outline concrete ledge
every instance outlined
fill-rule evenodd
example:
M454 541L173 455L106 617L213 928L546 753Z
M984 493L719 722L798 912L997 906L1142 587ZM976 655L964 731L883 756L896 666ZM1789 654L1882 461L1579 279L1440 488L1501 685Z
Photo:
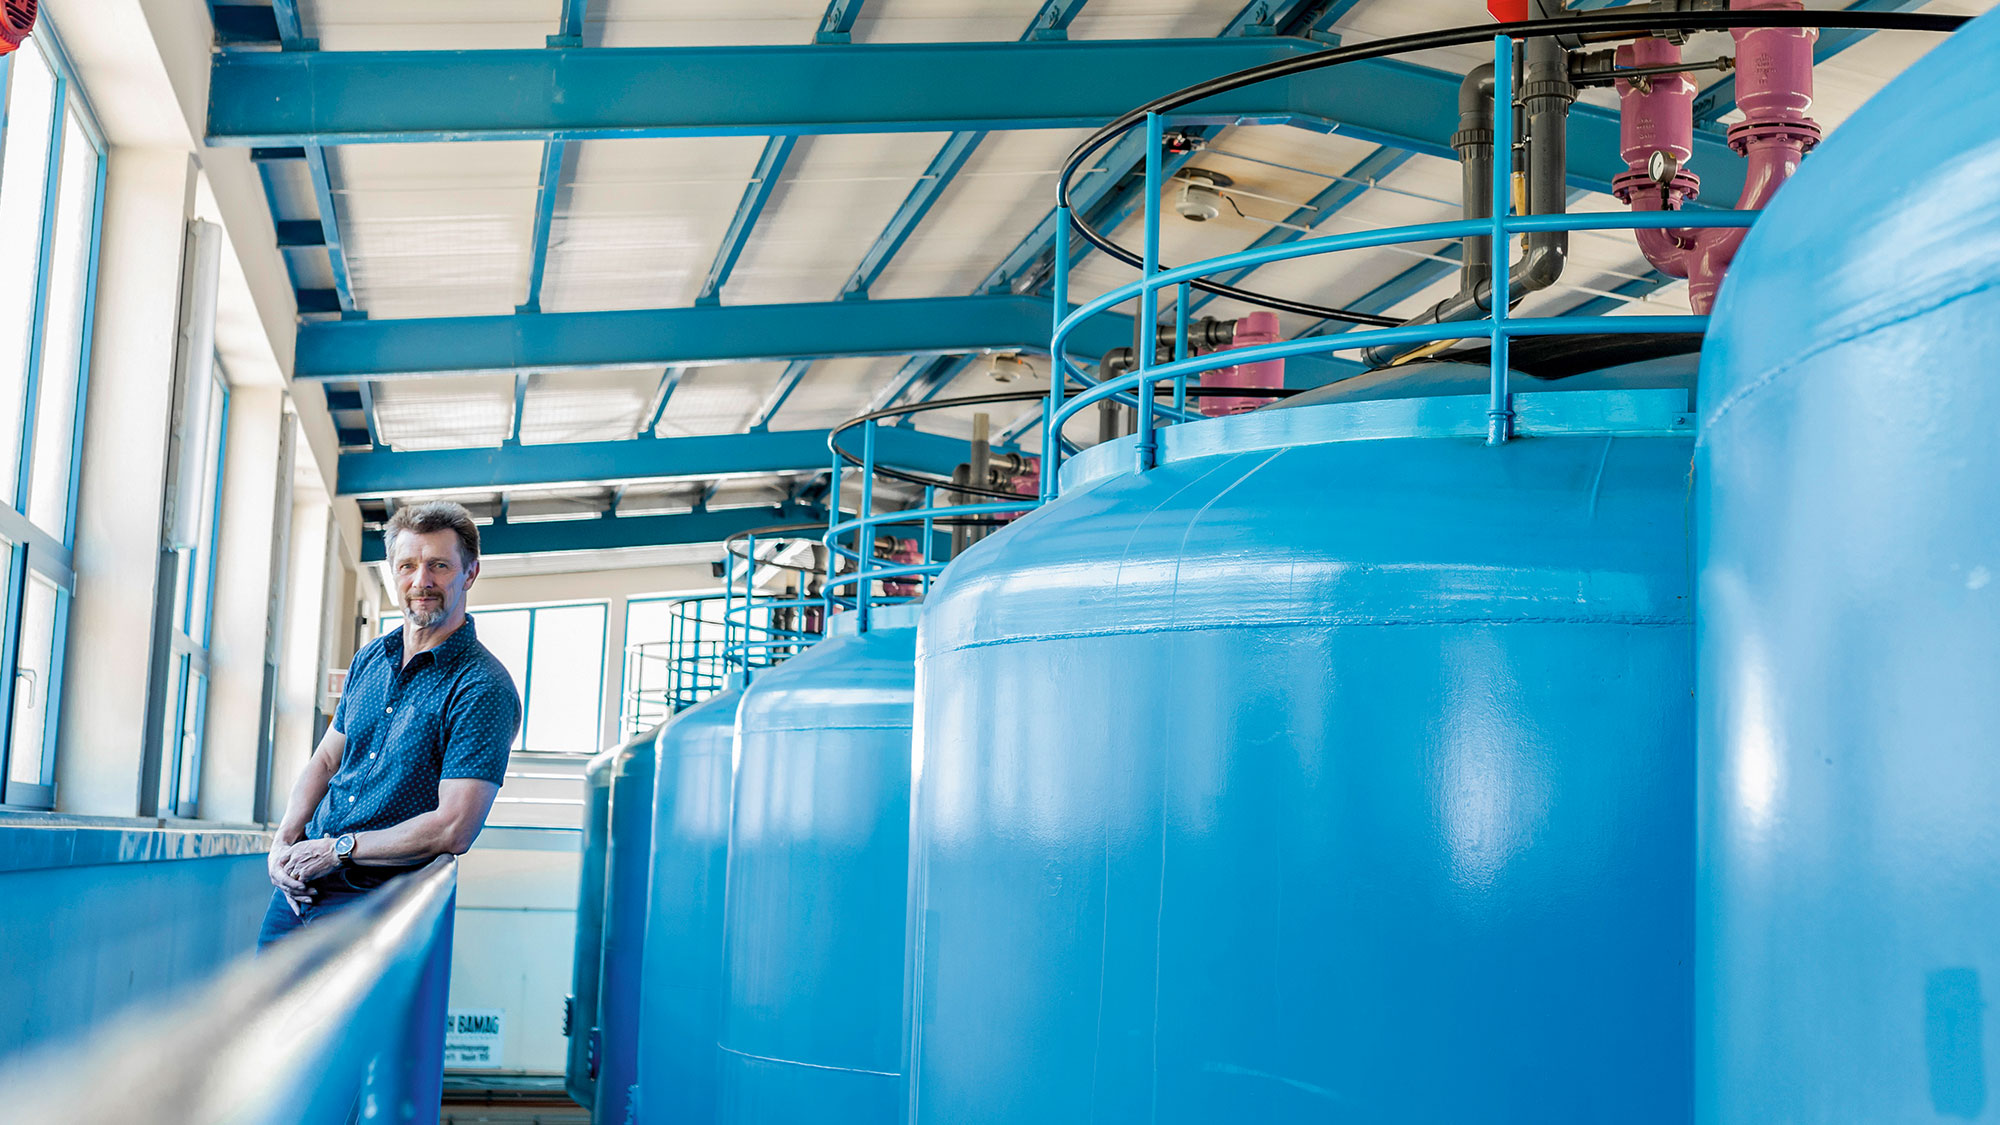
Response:
M249 826L181 826L154 820L121 821L108 819L23 816L0 818L0 872L129 863L157 862L261 854L269 850L272 834L261 828Z

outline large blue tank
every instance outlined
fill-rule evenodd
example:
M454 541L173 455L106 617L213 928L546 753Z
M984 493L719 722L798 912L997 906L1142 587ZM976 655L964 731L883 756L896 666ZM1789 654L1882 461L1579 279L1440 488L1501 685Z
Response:
M632 738L616 751L611 773L603 932L598 1005L599 1049L598 1084L592 1106L592 1125L627 1125L633 1087L637 1081L637 1048L643 951L648 914L648 892L653 814L655 744L660 729L656 727Z
M911 1120L926 1125L1164 1122L1686 1122L1691 1069L1692 639L1687 548L1688 391L1646 390L1518 395L1521 439L1488 448L1484 396L1318 405L1195 422L1163 431L1160 467L1135 475L1130 438L1092 448L1065 467L1063 495L952 563L923 610L912 866Z
M852 614L836 617L828 639L774 669L756 674L744 696L738 718L738 758L726 895L725 971L727 986L720 1051L722 1125L811 1122L827 1125L891 1125L897 1118L902 1087L900 1068L915 630L913 612L901 607L876 611L874 629L856 634Z
M1989 1121L2000 1115L2000 1036L1985 1029L2000 974L2000 503L2000 131L2000 89L1990 77L2000 57L2000 18L1987 15L1953 36L1862 107L1807 162L1747 238L1720 294L1702 375L1703 440L1697 455L1701 830L1697 1040L1699 1121L1707 1123Z
M652 868L640 994L637 1119L640 1125L713 1125L716 1119L718 1062L716 1055L723 998L722 959L723 908L737 710L743 691L736 684L671 718L656 741Z
M597 1073L596 1027L604 916L606 853L608 841L611 773L618 751L608 750L590 759L583 776L585 795L575 943L573 949L572 988L565 1007L565 1028L569 1038L564 1087L571 1098L586 1108L593 1104Z

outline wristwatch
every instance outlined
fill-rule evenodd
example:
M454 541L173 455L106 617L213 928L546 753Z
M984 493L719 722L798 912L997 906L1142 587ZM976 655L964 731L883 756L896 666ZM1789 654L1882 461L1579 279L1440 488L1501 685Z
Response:
M355 834L347 833L341 835L334 840L333 853L337 861L344 867L352 862L351 857L356 841Z

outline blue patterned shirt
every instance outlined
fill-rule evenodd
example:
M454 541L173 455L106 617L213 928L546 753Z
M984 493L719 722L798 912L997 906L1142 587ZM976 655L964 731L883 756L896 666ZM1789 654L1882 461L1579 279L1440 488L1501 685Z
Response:
M511 746L523 719L519 697L507 669L477 639L471 616L439 645L403 662L403 628L393 630L361 649L352 663L332 726L347 737L342 762L307 827L306 836L313 839L386 828L438 808L438 784L442 779L471 778L502 784Z

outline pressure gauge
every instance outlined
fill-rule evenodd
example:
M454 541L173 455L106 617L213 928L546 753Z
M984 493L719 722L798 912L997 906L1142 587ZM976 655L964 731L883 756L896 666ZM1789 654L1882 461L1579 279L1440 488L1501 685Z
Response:
M1648 162L1648 173L1656 184L1664 187L1672 181L1680 169L1680 161L1674 154L1666 150L1656 150L1650 154Z

